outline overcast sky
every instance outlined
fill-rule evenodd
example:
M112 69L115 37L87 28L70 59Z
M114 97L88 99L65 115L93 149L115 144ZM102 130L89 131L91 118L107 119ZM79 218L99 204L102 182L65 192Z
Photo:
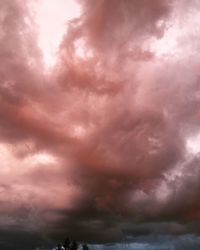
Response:
M200 47L200 2L196 0L21 0L0 0L0 7L0 248L4 250L33 249L38 246L55 244L67 235L79 241L83 240L95 244L135 241L127 249L148 249L162 247L175 247L171 249L183 249L181 243L185 244L185 249L199 249L200 217Z

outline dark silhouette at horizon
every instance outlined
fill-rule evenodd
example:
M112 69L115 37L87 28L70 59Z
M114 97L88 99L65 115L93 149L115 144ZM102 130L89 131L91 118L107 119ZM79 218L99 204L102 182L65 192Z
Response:
M55 249L58 250L78 250L79 246L79 243L78 242L74 240L70 240L70 239L71 238L67 237L62 245L60 242L56 247ZM90 250L87 244L88 243L83 242L85 243L80 244L82 245L82 250Z

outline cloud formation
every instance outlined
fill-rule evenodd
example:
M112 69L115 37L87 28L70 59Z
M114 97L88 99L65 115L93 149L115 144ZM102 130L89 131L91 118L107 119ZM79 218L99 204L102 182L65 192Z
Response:
M48 243L68 235L78 240L84 239L93 243L117 242L138 236L146 237L153 234L174 235L199 234L200 230L197 222L200 218L199 187L199 156L200 148L198 144L200 114L199 109L200 100L199 89L199 16L200 6L197 1L133 0L83 0L78 1L81 7L81 15L69 22L57 55L57 64L46 72L42 51L38 44L38 27L35 21L34 5L36 1L28 1L14 0L10 2L2 0L0 4L0 151L1 158L0 207L0 229L5 238L2 242L4 249L8 238L19 239L21 234L27 236L27 245L34 245L30 235L38 239L38 245L43 239ZM9 244L6 249L13 249Z

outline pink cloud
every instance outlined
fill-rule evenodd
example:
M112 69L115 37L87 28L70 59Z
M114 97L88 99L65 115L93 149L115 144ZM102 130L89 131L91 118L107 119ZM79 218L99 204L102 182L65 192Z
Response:
M196 142L194 138L199 135L199 123L197 115L199 111L199 35L196 29L199 23L198 13L200 6L194 1L179 3L178 1L142 0L79 1L81 14L69 22L58 52L56 65L47 72L44 64L42 50L38 43L38 27L35 22L31 2L25 6L20 0L16 0L11 3L3 0L0 4L0 77L0 153L2 166L1 170L0 197L1 202L0 229L4 230L13 225L26 231L41 232L51 238L62 237L66 232L78 239L85 238L95 242L116 240L127 236L126 232L138 233L138 231L151 233L151 223L157 223L163 231L172 234L199 231L195 226L189 225L188 220L198 219L199 173L199 157L196 151L192 153L188 150L188 140L193 147ZM176 221L174 226L163 225L166 221ZM147 224L138 229L136 224L143 221ZM127 219L132 224L127 226Z

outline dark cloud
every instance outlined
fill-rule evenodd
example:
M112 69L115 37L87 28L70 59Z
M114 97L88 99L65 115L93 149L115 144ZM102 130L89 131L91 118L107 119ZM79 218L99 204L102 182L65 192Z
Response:
M29 1L25 4L19 0L10 2L3 0L0 4L0 136L1 173L0 194L0 228L1 232L0 244L2 249L12 249L11 239L18 245L34 247L45 242L50 244L68 235L78 240L86 240L92 243L108 243L143 237L143 242L157 235L171 235L176 250L184 244L195 248L198 244L194 235L200 234L200 229L197 222L200 218L199 189L199 154L200 148L197 142L199 134L199 38L198 34L200 5L195 1L181 1L142 0L78 1L81 7L81 16L70 22L58 52L58 63L47 72L43 63L42 52L38 45L38 28L34 19L34 1ZM187 243L183 235L191 235Z

